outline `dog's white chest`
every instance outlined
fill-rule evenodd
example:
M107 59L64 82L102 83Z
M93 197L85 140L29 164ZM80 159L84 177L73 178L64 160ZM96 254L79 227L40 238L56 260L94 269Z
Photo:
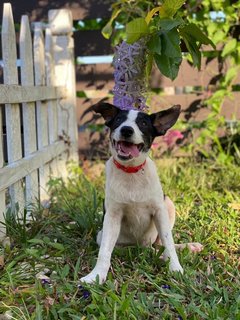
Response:
M121 230L121 235L119 236L124 236L124 238L131 238L133 242L142 242L142 239L144 235L151 227L153 223L153 214L155 209L153 205L146 203L132 203L132 204L125 205L123 209L124 213L122 221Z

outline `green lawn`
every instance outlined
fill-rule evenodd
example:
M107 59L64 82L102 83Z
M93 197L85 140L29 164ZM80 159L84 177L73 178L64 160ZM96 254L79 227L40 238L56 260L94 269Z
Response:
M26 222L20 223L19 218L8 213L7 218L8 233L12 241L5 241L5 246L0 246L0 319L65 319L208 319L240 319L240 301L239 252L240 234L239 230L240 198L240 170L237 165L219 166L212 162L198 163L188 159L158 161L159 174L165 191L175 202L178 214L174 232L175 242L201 242L205 248L200 254L192 254L186 249L178 255L185 271L184 275L168 273L168 265L160 259L161 251L138 247L118 248L114 250L111 269L106 284L77 288L78 279L89 272L95 263L98 249L94 238L102 222L102 201L104 193L104 175L99 173L99 164L93 178L95 167L87 172L91 178L86 178L79 168L72 168L67 185L58 179L51 181L52 203L50 209L32 208L34 221L30 224ZM3 315L7 310L12 317Z

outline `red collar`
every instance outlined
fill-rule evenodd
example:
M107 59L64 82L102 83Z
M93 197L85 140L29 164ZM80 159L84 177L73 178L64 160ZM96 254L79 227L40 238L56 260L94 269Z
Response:
M146 160L140 165L139 166L131 167L126 167L121 164L118 162L113 158L113 161L117 168L122 170L123 171L127 173L137 173L139 170L143 169L144 165L146 164Z

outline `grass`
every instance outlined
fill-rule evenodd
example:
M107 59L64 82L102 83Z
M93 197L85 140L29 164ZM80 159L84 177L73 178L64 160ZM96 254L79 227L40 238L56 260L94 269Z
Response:
M30 224L27 220L22 224L17 214L7 213L6 222L9 237L0 248L0 319L36 320L61 319L197 319L240 319L239 235L239 196L240 174L239 167L234 165L218 166L212 162L197 163L186 160L166 160L158 161L159 174L165 191L174 201L177 208L178 216L174 232L175 243L199 241L204 245L204 250L198 254L190 254L187 249L178 254L185 270L184 275L169 273L167 265L159 258L160 252L151 249L138 247L118 248L114 250L111 269L106 284L87 286L78 288L78 279L89 272L95 264L98 249L94 238L102 222L102 200L104 195L103 174L92 177L96 166L89 170L86 177L79 168L73 168L66 184L61 179L52 180L49 185L52 196L50 209L34 208L32 212L33 219Z

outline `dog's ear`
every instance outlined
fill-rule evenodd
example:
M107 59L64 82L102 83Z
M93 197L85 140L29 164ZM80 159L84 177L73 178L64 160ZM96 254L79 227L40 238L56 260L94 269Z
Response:
M156 136L160 136L165 134L167 130L173 126L176 122L180 114L181 106L179 105L174 105L174 106L166 110L161 111L157 113L155 113L151 115L150 116L154 129L155 127L155 132Z
M100 102L92 106L92 110L97 113L101 114L101 115L104 119L106 121L106 125L108 125L112 119L116 116L119 111L119 109L113 105L109 103L107 103L100 101Z

